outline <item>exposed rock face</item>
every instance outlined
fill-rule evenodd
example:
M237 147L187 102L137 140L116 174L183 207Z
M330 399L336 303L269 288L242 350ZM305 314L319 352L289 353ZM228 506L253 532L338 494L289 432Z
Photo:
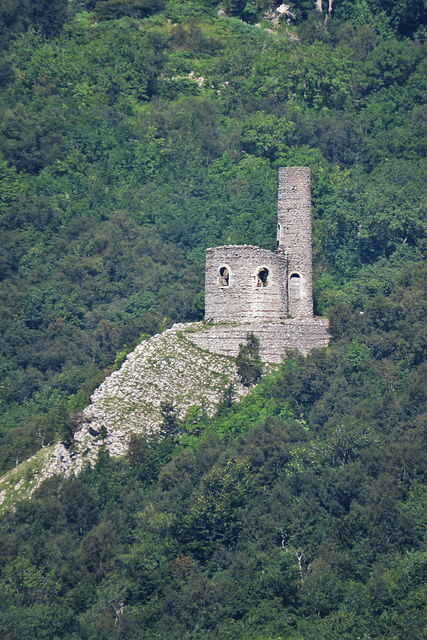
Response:
M242 397L248 391L239 383L234 360L228 356L203 351L187 339L205 326L201 323L179 324L141 344L129 355L119 371L114 372L93 393L90 405L84 410L82 423L75 434L73 446L68 448L62 443L41 451L33 458L38 467L26 492L29 496L47 478L59 475L66 477L77 474L89 463L95 464L101 446L105 446L113 457L125 455L132 434L151 434L157 431L162 420L160 406L162 402L172 401L178 416L182 419L190 406L202 405L209 416L213 414L225 388L230 382L234 384L236 398ZM0 482L0 505L19 483L23 472L21 464ZM19 491L19 497L26 495Z
M285 4L281 4L280 6L276 8L276 13L277 13L282 17L286 19L287 24L289 24L294 21L295 21L296 17L295 13L291 11L290 6Z
M108 377L92 395L91 403L84 411L85 423L74 439L82 451L89 447L93 456L103 441L113 457L126 454L130 434L150 434L157 431L162 419L160 406L163 401L173 401L178 417L182 418L191 405L203 405L208 414L213 414L224 388L232 381L239 395L246 393L238 380L234 360L199 350L188 338L194 333L184 333L203 327L202 323L179 324L141 344L129 355L120 370ZM92 437L90 430L100 433L107 433L105 439Z

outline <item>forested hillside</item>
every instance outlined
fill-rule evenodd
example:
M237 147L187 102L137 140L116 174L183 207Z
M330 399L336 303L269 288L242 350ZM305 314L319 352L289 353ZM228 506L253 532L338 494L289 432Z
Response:
M165 413L165 440L151 443L135 439L126 459L113 461L103 454L96 467L72 482L48 482L30 502L20 504L0 521L1 630L5 639L60 639L163 638L260 640L425 638L426 456L425 452L426 250L426 8L421 0L400 3L336 0L320 12L310 0L296 0L283 15L272 0L198 0L0 1L0 90L0 280L1 380L0 466L3 473L48 444L69 437L92 391L139 341L176 323L203 318L204 249L223 243L245 243L274 248L276 227L277 171L280 166L311 166L312 175L315 312L330 317L332 345L304 359L292 353L274 376L264 378L242 403L234 403L231 388L211 421L196 409L181 422Z

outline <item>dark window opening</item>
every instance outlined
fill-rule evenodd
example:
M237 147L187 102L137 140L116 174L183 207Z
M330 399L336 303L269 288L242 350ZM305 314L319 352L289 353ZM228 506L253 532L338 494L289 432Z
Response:
M219 271L220 277L220 286L229 286L229 270L225 267L221 267Z
M299 274L292 274L290 277L290 288L289 295L291 299L299 299L300 297L301 279Z
M257 287L266 287L268 283L268 276L269 274L268 269L264 268L258 272L257 279Z

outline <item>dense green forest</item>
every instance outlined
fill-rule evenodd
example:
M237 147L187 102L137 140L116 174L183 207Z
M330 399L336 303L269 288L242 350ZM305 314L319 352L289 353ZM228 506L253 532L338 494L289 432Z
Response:
M171 435L160 442L133 441L127 459L113 460L103 454L96 467L72 481L52 480L0 521L1 630L7 640L142 638L260 640L425 638L426 530L426 455L425 451L426 251L426 8L422 0L355 2L336 0L321 12L308 0L293 1L290 16L279 17L273 0L103 0L0 0L0 230L0 319L1 341L0 469L4 472L72 429L74 417L88 402L92 391L140 340L177 322L203 318L204 249L223 243L247 243L273 249L276 229L277 171L280 166L311 166L312 174L315 313L330 317L332 345L305 358L292 353L275 374L264 378L242 403L236 404L230 389L212 421L194 412L180 424L170 413Z
M332 345L305 358L291 353L277 372L263 378L253 392L236 405L229 390L212 421L193 411L181 423L166 406L162 441L134 438L125 460L101 455L96 466L67 483L59 477L45 482L31 500L18 503L14 512L3 515L0 521L0 559L2 599L0 622L4 638L24 640L30 638L75 640L142 639L237 640L424 639L426 627L426 574L427 453L425 448L426 368L422 361L422 318L425 313L425 269L412 267L403 272L390 297L376 297L366 305L364 314L340 303L331 314Z

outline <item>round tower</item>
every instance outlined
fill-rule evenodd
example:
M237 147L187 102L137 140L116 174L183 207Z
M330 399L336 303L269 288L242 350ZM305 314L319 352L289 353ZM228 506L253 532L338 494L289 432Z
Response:
M225 246L207 249L206 256L205 305L205 319L216 322L280 322L286 318L286 290L284 276L284 256L279 252L273 252L257 247L245 246Z

